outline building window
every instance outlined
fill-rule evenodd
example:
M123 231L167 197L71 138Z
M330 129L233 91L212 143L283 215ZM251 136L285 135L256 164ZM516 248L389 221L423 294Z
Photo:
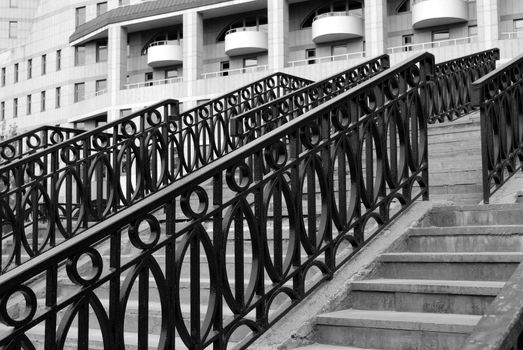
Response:
M513 20L513 24L514 32L517 33L516 36L518 38L523 38L523 18L521 19L515 19Z
M153 73L151 72L146 72L145 75L145 84L146 82L145 86L151 86L154 84L152 83L153 77Z
M45 75L46 73L47 58L47 54L46 56L45 54L41 56L41 75Z
M396 11L398 14L401 13L409 12L410 10L410 0L406 0L398 6L397 11Z
M248 71L248 68L250 68L258 66L258 61L257 57L253 57L249 58L244 58L243 63L244 72Z
M103 94L107 91L107 80L105 79L101 79L103 80L97 80L95 85L95 92L96 96Z
M2 122L5 118L5 101L2 101L0 104L0 120L2 120Z
M220 63L220 71L222 72L222 76L228 76L228 71L230 68L230 61L223 61L221 62Z
M316 56L316 49L314 48L312 49L307 49L305 52L305 54L308 64L315 64L316 62L316 60L314 59Z
M56 87L55 92L55 108L60 108L61 104L61 87Z
M178 71L176 69L172 69L170 70L166 70L165 73L165 78L166 80L171 79L177 78L178 76Z
M85 46L76 46L75 49L75 66L78 66L85 65L85 62L86 50Z
M101 3L97 3L97 16L99 16L107 12L107 2L99 2Z
M32 112L32 97L31 95L27 95L27 115L30 115Z
M123 118L132 114L132 109L121 109L120 112L120 118Z
M17 8L18 6L18 2L20 1L16 0L9 0L9 7L12 8Z
M402 41L403 45L404 46L403 51L412 51L413 35L411 34L407 35L403 35L402 37Z
M96 62L107 62L108 52L107 42L98 42L96 46Z
M85 99L85 83L75 83L74 88L74 101L75 103L81 101Z
M19 80L19 65L17 62L14 66L14 83L17 83Z
M17 38L18 36L18 22L16 21L9 21L9 38Z
M436 31L432 32L432 41L436 42L437 41L447 40L450 39L450 34L448 29L446 30Z
M41 110L42 112L46 110L46 91L42 91L41 94Z
M27 64L27 79L31 79L32 77L32 59L28 59Z
M60 71L61 69L61 58L62 60L61 50L57 50L56 53L56 71Z
M347 46L345 45L335 45L331 47L331 54L333 62L335 60L345 59L343 58L345 57L339 57L346 54L347 54Z
M2 87L6 85L6 69L4 66L1 70L1 75L0 79L1 81L1 85Z
M85 23L86 19L86 10L85 5L84 7L80 7L76 8L75 20L76 26L77 27Z
M18 98L14 98L13 101L13 118L17 118L18 116Z
M474 37L478 35L478 29L477 25L472 25L474 26L469 26L468 29L468 36L470 37Z

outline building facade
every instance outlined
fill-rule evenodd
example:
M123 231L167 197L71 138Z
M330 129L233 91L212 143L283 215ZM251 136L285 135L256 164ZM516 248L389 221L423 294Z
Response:
M152 1L126 0L0 0L0 134L14 125L19 132L41 125L64 125L88 128L113 120L166 98L177 98L184 110L276 71L280 71L317 80L382 53L389 53L393 64L420 50L435 52L437 62L494 47L500 47L502 59L513 58L523 47L523 2L518 0L341 0L331 1L277 0L160 0Z

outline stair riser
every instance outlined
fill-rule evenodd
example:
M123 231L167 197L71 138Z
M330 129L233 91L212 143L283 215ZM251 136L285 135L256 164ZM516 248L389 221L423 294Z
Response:
M405 312L451 313L481 315L486 312L488 305L494 300L494 296L474 296L468 295L434 294L410 293L399 292L351 291L348 301L350 308L368 310L381 310Z
M518 263L419 263L415 262L409 263L386 262L381 264L376 273L376 278L391 278L414 279L424 279L463 280L496 281L504 281L508 280L518 266Z
M352 327L338 327L317 325L317 342L324 344L350 346L355 346L365 348L396 350L445 349L459 349L469 334L453 333L444 333L420 331Z
M476 226L485 225L523 225L523 216L519 210L493 210L489 211L485 210L480 210L476 211L472 210L470 211L446 211L433 213L421 223L421 227L435 226L440 227L461 226L472 225Z
M464 236L412 236L407 239L407 250L411 252L484 252L488 251L493 252L514 252L523 251L523 235L468 235Z

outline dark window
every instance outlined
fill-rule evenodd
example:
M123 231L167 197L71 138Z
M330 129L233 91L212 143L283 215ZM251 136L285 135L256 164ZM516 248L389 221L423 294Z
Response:
M478 35L478 29L477 25L472 25L474 26L469 26L468 29L468 35L469 37L473 37Z
M222 72L222 76L228 76L228 71L230 68L230 62L228 61L224 61L220 62L220 71Z
M3 100L0 104L0 120L4 120L5 118L5 103Z
M47 57L46 55L45 55L46 54L42 55L41 60L41 74L44 75L46 74Z
M85 23L86 19L86 8L84 7L78 7L77 9L76 7L75 19L76 27L77 27Z
M42 91L41 94L41 110L42 112L46 110L46 91Z
M30 115L32 112L32 97L31 95L27 95L27 115Z
M409 12L410 10L410 0L405 0L397 9L397 13L402 13Z
M55 92L55 108L60 108L61 104L61 87L56 87Z
M120 118L123 118L127 116L132 114L132 109L121 109L120 112Z
M14 83L17 83L19 80L19 65L17 62L14 66Z
M18 116L18 98L14 98L13 103L13 118L17 118Z
M316 62L316 60L312 58L316 57L316 49L314 48L312 49L307 49L305 53L306 55L306 59L308 59L308 64L315 64Z
M98 42L96 48L96 62L107 62L108 52L107 42Z
M61 69L61 58L62 60L61 50L57 50L56 53L56 71L60 71Z
M99 16L107 12L107 2L99 2L101 3L97 3L97 16Z
M32 77L32 59L29 59L27 62L27 79L31 79Z
M404 51L412 51L412 46L408 46L406 45L411 45L413 42L413 36L412 34L410 35L405 35L402 37L403 45L405 46L403 50Z
M18 22L16 21L9 21L9 38L17 38L18 36Z
M148 86L152 86L153 74L152 72L146 72L145 75L145 80L146 84L144 85Z
M4 66L1 70L1 75L0 79L1 81L1 85L2 87L6 85L6 69Z
M81 101L85 99L85 83L76 83L74 86L74 101L75 103Z
M105 79L101 79L103 80L97 80L96 83L96 92L95 92L97 96L102 94L106 92L107 88L107 80Z
M78 66L85 65L86 60L85 59L86 54L86 50L85 46L76 46L75 49L75 66Z

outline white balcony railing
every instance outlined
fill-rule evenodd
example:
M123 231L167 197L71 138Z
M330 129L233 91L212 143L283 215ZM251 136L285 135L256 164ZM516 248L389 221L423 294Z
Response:
M502 32L500 35L500 39L523 39L523 31L518 31L514 32Z
M207 79L209 78L225 76L248 73L257 72L267 71L268 69L268 65L264 65L260 66L256 66L243 68L224 70L212 72L204 73L201 75L203 79Z
M468 21L468 3L464 0L417 0L411 2L412 21L412 25L415 29L439 26Z
M365 57L365 53L363 50L362 52L346 53L346 54L327 56L319 57L315 57L306 59L290 61L289 64L290 67L302 66L304 65L322 63L337 61L343 61L355 58L360 58Z
M362 15L351 11L336 11L321 14L315 17L312 24L312 40L316 43L323 43L356 38L363 37L364 28Z
M233 28L226 32L225 39L225 53L229 56L234 56L268 51L268 35L266 31L262 31L259 27L242 27L240 28Z
M126 84L124 89L133 89L147 87L154 86L171 84L178 83L183 81L183 77L174 77L176 78L171 78L158 80L154 80L150 81L135 83Z
M387 48L387 53L391 54L393 53L397 53L411 51L425 50L433 48L465 44L477 42L477 36L466 37L453 39L443 40L429 42L408 44L406 45L391 47Z
M158 67L174 65L179 64L183 62L183 55L182 48L181 44L179 40L166 40L162 41L156 41L147 46L148 65L152 67Z

